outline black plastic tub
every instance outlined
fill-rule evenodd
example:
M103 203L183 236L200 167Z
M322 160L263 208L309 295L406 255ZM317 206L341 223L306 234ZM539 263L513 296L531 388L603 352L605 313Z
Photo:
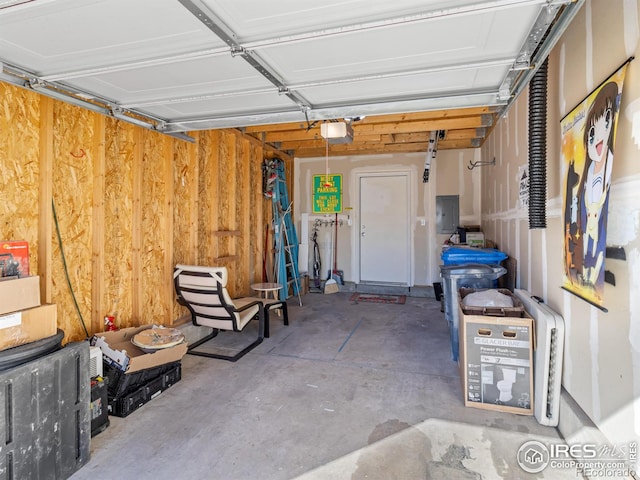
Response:
M64 335L64 331L58 329L55 335L33 342L0 351L0 372L23 364L54 352L62 348L62 342Z

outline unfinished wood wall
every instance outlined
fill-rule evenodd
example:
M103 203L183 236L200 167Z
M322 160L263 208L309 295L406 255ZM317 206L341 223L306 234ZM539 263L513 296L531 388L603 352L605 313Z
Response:
M230 273L230 293L234 296L250 294L250 283L263 280L265 237L271 221L271 202L262 195L262 159L276 154L286 162L289 180L293 161L282 153L266 151L257 141L234 130L219 130L193 133L195 144L156 133L21 89L0 82L0 216L0 240L29 240L31 273L41 276L41 299L58 305L58 324L65 332L65 341L76 341L103 330L104 315L115 315L118 327L152 324L173 325L187 318L187 310L176 303L171 274L176 263L228 266ZM52 202L58 217L54 221Z
M25 240L37 243L38 235L39 189L40 165L38 161L39 153L39 96L23 90L5 87L4 83L0 83L0 209L1 213L0 232L0 241L10 239ZM34 243L30 260L31 271L38 272L38 256L33 254L38 244Z

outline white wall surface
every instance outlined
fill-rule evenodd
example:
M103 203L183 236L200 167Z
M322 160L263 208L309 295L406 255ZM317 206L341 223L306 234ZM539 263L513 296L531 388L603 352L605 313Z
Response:
M435 222L435 195L460 195L460 221L464 224L480 224L480 170L467 170L468 161L480 159L480 149L439 151L431 167L429 183L422 183L425 158L425 153L329 157L329 174L343 174L343 211L338 218L344 222L338 230L338 269L343 270L345 282L357 280L356 269L358 268L356 250L358 217L357 176L363 173L405 171L410 171L412 186L410 212L411 219L412 271L412 286L425 286L439 281L439 271L441 244L448 236L436 235ZM294 172L294 212L297 229L301 230L300 220L303 214L309 214L309 232L310 236L315 219L330 220L334 217L312 214L312 176L326 174L326 158L296 158ZM326 276L331 229L323 226L318 233L324 271ZM308 272L312 272L311 259ZM348 220L352 220L352 226L348 226Z
M566 345L563 375L563 386L612 443L623 445L630 441L640 441L640 138L633 139L632 128L640 129L640 60L631 61L627 71L618 124L609 208L607 245L624 247L627 261L607 259L604 267L615 275L616 285L606 284L604 298L607 313L562 290L563 241L562 192L564 179L560 157L560 120L631 56L640 57L640 0L588 0L550 56L547 135L547 229L529 231L527 210L518 207L518 169L528 163L527 133L528 91L524 92L508 113L497 125L482 149L483 158L490 161L495 155L498 165L483 169L482 188L482 224L487 235L518 261L517 285L543 298L554 309L562 314L566 323Z

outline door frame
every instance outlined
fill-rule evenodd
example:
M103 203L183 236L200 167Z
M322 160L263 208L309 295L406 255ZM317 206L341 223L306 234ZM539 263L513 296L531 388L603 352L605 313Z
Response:
M364 177L378 177L401 176L406 177L408 183L406 219L407 231L407 243L406 247L408 252L407 261L407 287L412 287L414 282L414 271L413 264L414 260L413 231L411 221L411 217L414 187L413 183L414 177L412 169L397 169L399 170L379 171L362 171L355 174L357 202L355 209L355 219L356 223L352 235L355 255L354 276L354 280L356 284L361 284L361 268L360 230L361 214L360 208L361 202L361 179ZM401 285L391 283L388 285Z

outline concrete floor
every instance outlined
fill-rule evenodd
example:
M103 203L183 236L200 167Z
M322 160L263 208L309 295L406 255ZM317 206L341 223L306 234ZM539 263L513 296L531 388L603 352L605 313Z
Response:
M328 295L310 293L302 297L304 306L300 307L295 297L289 300L290 325L286 328L278 317L271 318L271 337L236 363L188 355L183 359L182 380L126 418L110 417L111 426L91 440L91 461L70 478L74 480L121 479L307 479L465 479L576 478L575 472L549 470L533 475L525 473L516 462L517 449L527 440L560 441L556 429L539 425L532 417L464 407L457 365L451 360L448 328L438 302L431 298L408 297L405 305L351 302L351 292Z

